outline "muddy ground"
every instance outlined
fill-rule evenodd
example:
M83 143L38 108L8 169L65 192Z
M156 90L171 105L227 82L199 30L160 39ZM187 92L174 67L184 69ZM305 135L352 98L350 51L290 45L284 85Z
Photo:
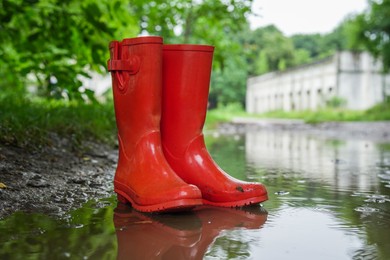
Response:
M79 208L83 203L89 200L107 197L114 195L112 182L117 160L117 148L102 144L92 143L84 143L82 149L77 149L66 139L54 138L51 146L32 149L20 148L0 143L0 220L17 211L40 213L56 216L61 216L71 209ZM342 139L365 139L380 142L390 143L390 122L360 123L328 123L309 125L297 120L266 120L236 119L231 123L220 125L219 130L222 134L234 134L260 130L285 131L297 131L315 135L322 135L327 138Z
M75 148L69 140L56 138L50 146L39 148L21 148L8 145L0 144L0 199L0 220L16 211L40 213L56 216L61 216L71 209L79 208L83 203L91 199L97 199L113 195L113 187L112 183L117 157L116 148L106 145L87 142L79 149Z

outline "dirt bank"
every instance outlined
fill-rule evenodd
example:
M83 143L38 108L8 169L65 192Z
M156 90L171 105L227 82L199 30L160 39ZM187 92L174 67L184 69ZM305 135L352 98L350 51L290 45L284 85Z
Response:
M72 209L78 208L87 200L107 197L113 194L112 181L117 159L116 149L103 144L88 143L84 144L82 150L76 149L66 140L56 138L52 145L40 148L26 149L15 147L10 145L0 144L0 220L16 211L31 212L59 216Z

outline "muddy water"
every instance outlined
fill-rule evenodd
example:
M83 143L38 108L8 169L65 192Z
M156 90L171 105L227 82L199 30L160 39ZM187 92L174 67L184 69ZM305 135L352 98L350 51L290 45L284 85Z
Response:
M390 145L361 139L349 139L339 140L287 131L249 131L245 134L224 136L216 134L207 137L207 144L215 160L227 171L238 178L263 182L268 187L270 199L260 207L233 209L202 207L188 213L157 215L141 214L124 205L117 205L114 197L86 203L82 208L74 211L59 219L51 218L43 215L16 213L0 222L0 259L215 259L390 259Z

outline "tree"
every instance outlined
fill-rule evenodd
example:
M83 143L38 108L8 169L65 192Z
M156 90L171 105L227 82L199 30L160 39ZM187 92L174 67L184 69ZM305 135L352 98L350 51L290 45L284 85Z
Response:
M381 60L383 65L383 72L386 73L390 71L390 0L369 0L369 8L363 13L355 17L349 24L350 31L349 36L349 41L350 47L357 49L366 49L376 58ZM384 100L389 100L389 95L385 80L382 83L382 95Z
M261 50L256 61L255 67L255 71L258 75L266 73L270 71L268 63L268 60L265 52Z
M214 67L223 69L227 60L240 53L240 45L230 35L240 30L242 26L247 24L246 17L250 13L252 0L239 0L223 1L205 0L201 1L191 0L158 0L154 1L134 0L87 0L83 1L71 0L2 0L0 4L0 54L2 58L0 62L0 76L4 79L0 87L19 85L23 87L29 79L35 80L38 85L41 94L48 97L61 97L65 96L71 99L81 99L88 95L91 99L93 92L81 89L80 75L88 77L90 71L105 72L105 65L108 58L108 42L113 39L119 39L137 36L139 33L163 36L166 43L181 43L208 44L216 46L214 61Z
M317 57L321 52L321 49L320 51L322 36L319 34L297 34L290 37L293 42L294 48L297 49L306 50L309 54L311 58Z
M213 65L213 69L209 99L211 107L215 107L218 103L223 104L231 102L237 102L244 103L245 98L246 76L247 74L246 65L243 59L243 49L238 40L237 34L249 26L245 17L250 13L252 0L217 1L211 0L198 1L190 0L181 1L175 0L170 1L160 1L156 5L146 7L142 6L143 9L148 9L149 15L153 14L154 19L149 19L142 29L146 33L151 33L156 27L160 30L159 35L164 36L164 43L181 43L206 44L215 46ZM171 20L167 20L167 17L175 17Z
M70 0L66 1L56 0L32 0L28 1L16 0L5 0L0 3L0 19L1 23L0 38L0 54L3 58L0 62L1 69L0 76L7 76L7 81L2 85L25 85L28 79L33 79L38 86L42 95L58 97L65 96L71 99L93 98L92 92L84 91L84 93L79 91L81 86L80 75L88 77L88 71L103 71L107 58L109 40L119 35L124 30L135 33L137 29L135 22L129 11L129 6L118 0L84 1Z
M243 54L243 50L238 40L237 35L242 29L249 27L246 18L251 11L251 6L252 0L239 0L225 1L205 0L201 1L191 0L163 0L150 2L138 0L133 2L136 16L140 20L141 32L145 34L156 34L164 37L164 43L180 43L203 44L211 45L215 46L213 65L213 69L209 99L211 107L215 107L218 103L225 104L229 102L239 102L243 103L245 99L246 76L247 74L246 65L242 58Z
M246 84L247 76L247 65L244 56L237 55L237 56L227 59L224 69L216 68L213 70L211 82L211 89L209 97L210 108L215 108L218 104L225 105L229 103L240 103L243 107L245 104Z
M306 49L295 49L294 52L294 66L305 64L306 64L312 61L312 57L311 59L310 54Z
M297 64L302 63L299 61L308 62L324 58L334 54L334 52L353 48L352 47L349 42L349 38L348 34L351 29L350 26L351 17L347 17L344 21L339 24L334 30L329 33L323 34L316 33L314 34L301 34L293 35L291 38L293 42L295 49L300 50L304 50L308 53L310 58L308 59L305 58L306 54L302 53L297 54Z
M356 16L355 20L354 29L355 36L354 43L360 42L373 56L382 60L385 71L389 71L390 67L390 0L369 0L369 9L364 13L360 15Z
M201 1L191 0L164 0L152 1L134 0L133 4L136 11L135 14L140 22L141 32L148 34L156 34L164 37L164 43L179 43L206 44L215 46L214 63L214 67L224 67L226 59L240 52L240 46L237 40L233 38L233 35L243 29L247 24L246 18L251 11L252 0L237 0L225 1L205 0Z
M282 70L295 64L294 59L294 48L293 43L290 38L286 37L278 28L273 25L260 28L253 31L242 35L244 48L246 49L247 61L249 65L249 75L256 75L270 71Z

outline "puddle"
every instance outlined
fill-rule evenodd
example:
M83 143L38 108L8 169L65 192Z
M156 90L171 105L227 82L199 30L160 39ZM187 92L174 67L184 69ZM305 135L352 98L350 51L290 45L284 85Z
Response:
M263 182L267 186L270 199L261 206L237 209L201 207L187 213L165 214L143 214L116 202L115 197L85 203L83 207L57 218L36 214L16 213L0 222L0 259L390 259L390 184L389 179L390 151L387 144L379 144L364 140L333 140L285 131L249 131L242 135L225 135L217 134L207 136L207 144L214 158L223 169L240 179Z

